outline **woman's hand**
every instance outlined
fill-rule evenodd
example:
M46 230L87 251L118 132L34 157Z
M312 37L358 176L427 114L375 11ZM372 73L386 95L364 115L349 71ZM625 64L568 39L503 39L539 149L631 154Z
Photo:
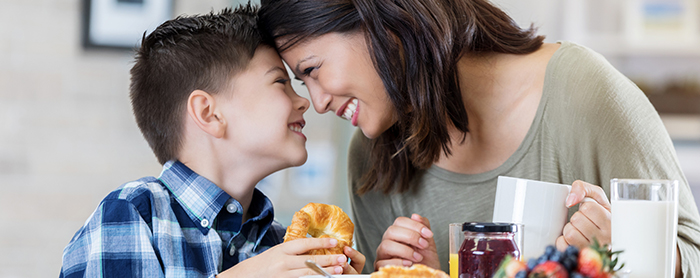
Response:
M601 245L611 243L611 205L608 200L604 191L601 187L577 180L572 185L571 191L566 201L566 206L569 207L581 203L577 212L572 215L570 222L566 224L563 230L563 235L556 240L556 246L559 250L563 250L569 245L573 245L579 248L591 245L595 237Z
M344 255L301 255L311 250L329 248L335 247L339 242L335 239L331 238L305 238L282 243L275 246L258 255L243 261L231 268L217 275L218 278L231 277L271 277L296 278L301 276L317 274L305 265L305 260L310 260L314 261L318 264L327 272L331 274L341 274L347 266L347 257Z
M377 257L374 263L375 270L386 265L398 265L409 266L415 263L420 263L436 269L440 269L440 264L438 257L435 243L428 219L414 213L411 218L399 217L395 220L394 224L387 229L377 250Z
M343 270L343 274L360 274L365 264L366 260L365 256L358 251L348 246L344 247L344 254L351 260L351 264L346 264Z

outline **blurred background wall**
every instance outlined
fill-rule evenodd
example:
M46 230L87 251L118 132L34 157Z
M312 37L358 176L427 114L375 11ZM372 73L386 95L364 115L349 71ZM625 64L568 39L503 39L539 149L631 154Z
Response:
M132 52L127 50L84 48L81 42L84 15L83 0L1 0L0 5L0 278L19 277L56 277L60 271L62 250L105 195L124 182L146 176L157 176L161 169L135 124L128 99L129 71L132 65ZM628 3L617 0L496 0L497 4L506 10L524 27L533 22L547 37L547 41L570 40L589 46L606 56L617 68L641 86L660 111L676 145L679 159L696 194L700 194L700 100L700 49L698 28L700 11L696 0L632 0ZM309 201L337 204L349 212L345 165L348 140L354 129L346 122L330 115L318 115L312 110L306 113L309 160L304 166L279 172L263 180L259 187L273 199L278 220L286 225L290 223L291 214ZM204 13L237 4L238 0L174 0L171 15ZM104 0L135 4L150 0ZM309 97L303 87L296 86L297 93Z

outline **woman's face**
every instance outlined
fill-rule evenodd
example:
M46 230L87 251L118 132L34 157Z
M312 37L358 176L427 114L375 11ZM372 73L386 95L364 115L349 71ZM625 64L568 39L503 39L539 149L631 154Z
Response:
M359 127L367 138L376 138L396 122L396 114L393 106L388 99L385 88L373 64L362 32L350 34L330 33L300 42L281 53L282 58L290 67L298 79L304 82L308 89L315 109L320 115L332 110L337 116L350 121L352 125ZM277 44L284 43L282 39Z

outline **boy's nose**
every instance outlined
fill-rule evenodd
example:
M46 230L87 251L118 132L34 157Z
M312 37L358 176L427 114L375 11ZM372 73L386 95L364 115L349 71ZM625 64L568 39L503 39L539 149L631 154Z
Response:
M299 96L297 96L297 99L296 104L297 110L301 111L303 113L307 111L310 106L310 101L307 99L303 97Z

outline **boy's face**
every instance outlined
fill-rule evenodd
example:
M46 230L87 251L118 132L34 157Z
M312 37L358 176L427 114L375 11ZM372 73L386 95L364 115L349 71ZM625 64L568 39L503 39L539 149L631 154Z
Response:
M301 132L304 125L303 113L309 108L310 104L308 100L297 95L291 86L290 79L280 57L274 49L266 46L260 46L256 51L246 70L237 74L233 79L229 90L217 95L217 102L221 103L223 112L228 122L226 136L233 141L237 150L256 159L260 159L267 165L274 165L284 168L303 164L307 158L307 152L305 147L306 137Z

